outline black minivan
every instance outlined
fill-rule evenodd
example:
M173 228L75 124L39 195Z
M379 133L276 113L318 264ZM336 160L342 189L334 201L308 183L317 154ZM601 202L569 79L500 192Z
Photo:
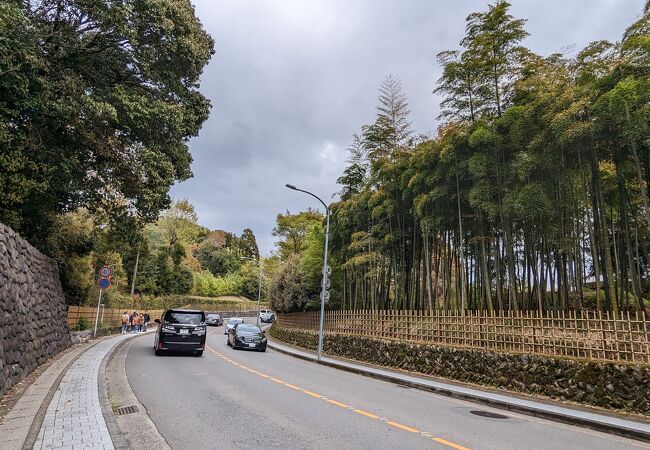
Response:
M160 319L154 320L159 325L154 340L154 346L155 354L158 355L165 351L173 351L193 353L196 356L201 356L205 348L206 334L205 316L204 312L199 310L177 309L171 309L164 312Z

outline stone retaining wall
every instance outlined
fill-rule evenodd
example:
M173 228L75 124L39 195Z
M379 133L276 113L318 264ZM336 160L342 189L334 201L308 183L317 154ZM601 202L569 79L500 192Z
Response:
M536 394L562 400L568 400L608 408L650 415L650 367L646 366L571 359L551 358L521 354L502 353L446 347L331 333L324 335L324 352L368 363L436 376L532 394ZM317 348L317 332L311 331L282 328L274 324L270 331L271 336L288 343L312 350Z
M38 251L7 226L0 224L0 396L41 364L70 345L70 333L68 329L65 297L61 286L56 262Z

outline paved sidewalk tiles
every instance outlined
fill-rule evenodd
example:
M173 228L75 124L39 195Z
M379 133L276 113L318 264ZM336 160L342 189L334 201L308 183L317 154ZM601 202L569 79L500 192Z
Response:
M107 339L98 343L81 355L70 367L63 377L49 405L33 449L68 449L72 450L83 449L115 449L101 410L97 381L100 366L103 358L121 341L128 338L130 333Z
M65 353L50 365L25 391L10 411L4 416L0 422L0 448L4 450L20 450L28 435L33 421L39 410L43 402L46 398L53 384L60 374L63 369L78 355L87 348L85 347L77 347Z

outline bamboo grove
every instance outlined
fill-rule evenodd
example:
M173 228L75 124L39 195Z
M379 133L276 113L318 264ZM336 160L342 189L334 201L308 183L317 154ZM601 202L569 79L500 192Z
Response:
M557 54L541 57L521 45L527 34L525 20L511 17L508 2L499 1L466 18L466 32L458 49L438 54L443 73L434 90L443 97L441 124L435 137L417 136L410 126L408 104L397 79L389 76L381 86L376 119L353 137L348 165L340 179L340 201L332 205L332 254L339 271L337 286L341 309L409 309L550 310L591 309L616 311L643 309L650 296L650 183L650 1L617 43L598 41L571 55Z

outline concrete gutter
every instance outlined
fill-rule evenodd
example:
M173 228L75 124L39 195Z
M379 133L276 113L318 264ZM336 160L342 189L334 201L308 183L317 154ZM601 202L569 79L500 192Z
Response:
M457 385L368 366L325 356L318 362L315 352L305 351L280 343L275 339L268 338L268 346L276 351L308 361L366 376L446 396L483 404L497 408L578 426L644 441L650 443L650 422L645 422L562 406L558 404L547 403L494 393Z

